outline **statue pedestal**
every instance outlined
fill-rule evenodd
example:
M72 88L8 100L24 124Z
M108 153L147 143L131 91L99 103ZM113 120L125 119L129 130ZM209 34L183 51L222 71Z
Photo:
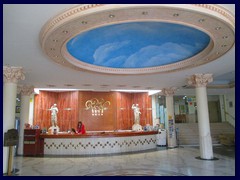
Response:
M141 125L139 124L135 124L132 126L132 130L135 131L142 131L143 130Z

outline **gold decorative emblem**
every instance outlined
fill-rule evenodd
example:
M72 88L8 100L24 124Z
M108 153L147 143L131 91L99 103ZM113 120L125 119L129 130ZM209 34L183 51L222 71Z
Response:
M109 105L110 107L110 101L104 101L104 100L102 97L99 101L97 98L93 98L93 99L86 101L85 105L86 109L87 110L91 109L92 111L92 116L102 116L105 109L106 111L108 108Z

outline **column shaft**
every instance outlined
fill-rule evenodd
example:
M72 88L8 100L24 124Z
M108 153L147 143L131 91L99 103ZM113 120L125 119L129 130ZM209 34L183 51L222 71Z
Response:
M20 125L19 138L18 153L19 155L23 155L23 142L24 138L23 140L24 134L24 124L27 123L28 123L29 117L29 106L30 96L26 95L22 95L21 98L21 108L20 121Z
M173 148L177 146L176 141L175 124L174 111L173 100L173 96L166 96L166 106L167 110L168 124L168 142L167 140L168 144L168 147Z
M4 137L4 133L11 129L15 128L15 111L16 106L17 86L17 82L20 80L24 80L25 78L22 67L4 66L3 67L4 86L3 91L3 139ZM10 149L12 149L8 147L3 147L3 173L7 173L8 171L8 162L9 150ZM10 162L9 163L13 164L14 163ZM11 169L9 172L13 171ZM14 156L14 153L11 155ZM12 160L13 162L13 158L11 158Z
M156 100L156 96L154 95L151 96L152 100L152 116L153 124L151 125L156 126L156 124L160 124L160 122L156 120L156 102L157 104Z
M202 86L200 87L196 87L196 91L197 109L198 120L199 134L200 153L201 158L204 159L213 159L213 155L212 142L210 128L209 120L208 103L207 96L206 87Z
M4 133L6 132L10 129L15 128L15 112L16 104L17 88L17 84L15 83L4 83L3 92L3 139L4 137ZM3 147L3 173L7 173L8 163L7 164L8 160L9 152L8 153L9 147Z

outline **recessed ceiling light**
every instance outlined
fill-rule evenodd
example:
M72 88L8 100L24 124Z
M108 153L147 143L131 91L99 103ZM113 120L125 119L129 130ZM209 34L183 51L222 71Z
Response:
M205 19L199 19L198 21L201 23L205 21Z
M99 85L102 87L108 87L110 85L102 84L104 85Z
M64 84L64 86L71 87L75 85L72 84Z
M126 87L126 85L117 85L117 87Z
M83 86L93 86L90 84L83 84Z
M142 86L131 86L134 88L140 88Z
M114 18L116 16L112 14L109 15L110 18Z
M56 87L56 85L48 84L45 86L50 87Z

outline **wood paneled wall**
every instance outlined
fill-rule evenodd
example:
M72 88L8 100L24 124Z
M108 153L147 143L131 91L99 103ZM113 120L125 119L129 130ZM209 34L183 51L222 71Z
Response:
M151 96L148 96L148 93L132 93L133 95L133 99L132 104L138 104L141 112L140 119L140 125L144 126L148 124L152 125L152 103Z
M56 92L40 91L39 95L35 95L34 108L34 125L40 125L41 128L46 128L48 129L51 125L51 111L49 110L54 103L56 103L59 111L57 116L58 118L58 125L60 129L60 131L65 131L77 125L79 112L78 109L78 91L72 92Z
M57 103L58 95L57 93L53 92L43 91L39 91L41 92L37 95L35 95L34 106L34 125L39 125L41 129L44 128L49 128L51 125L51 111L49 110L54 103Z
M114 92L86 92L82 91L78 93L80 98L79 101L79 120L81 120L85 125L86 130L90 131L107 130L112 130L116 129L116 122L117 120L115 112L116 110L116 103L115 96ZM106 110L103 111L103 115L97 116L93 116L92 113L91 109L87 110L86 109L85 103L89 100L95 99L94 98L100 101L102 98L104 102L109 101L110 103Z
M132 108L132 104L138 104L140 109L141 114L140 115L140 125L144 126L147 124L153 125L152 124L152 108L151 97L148 96L148 93L128 93L118 92L116 93L117 99L117 129L132 129L132 125L134 124L134 116Z
M76 92L64 92L58 93L58 107L59 111L58 116L58 125L61 131L65 131L70 129L72 128L76 128L78 120L79 112L79 105L78 107L79 96L78 91L74 91Z
M129 129L129 130L131 129L133 124L134 124L134 120L133 111L131 107L132 107L132 102L133 102L132 98L132 94L130 93L124 93L116 92L117 100L117 129L123 129L121 130Z
M132 104L139 104L140 109L141 113L140 118L140 123L143 127L147 124L152 124L152 109L151 97L149 97L147 93L134 93L112 92L93 92L89 91L87 92L83 91L67 92L54 92L40 91L39 95L35 95L34 112L34 125L40 125L41 128L49 128L51 125L51 113L50 108L55 102L59 110L58 117L58 125L61 131L65 131L71 128L76 128L78 121L82 121L85 125L87 131L111 130L126 129L131 129L134 123L134 119L132 107ZM99 100L109 101L110 105L104 110L103 115L97 116L92 115L91 109L87 110L85 105L88 100L94 99L95 98Z

